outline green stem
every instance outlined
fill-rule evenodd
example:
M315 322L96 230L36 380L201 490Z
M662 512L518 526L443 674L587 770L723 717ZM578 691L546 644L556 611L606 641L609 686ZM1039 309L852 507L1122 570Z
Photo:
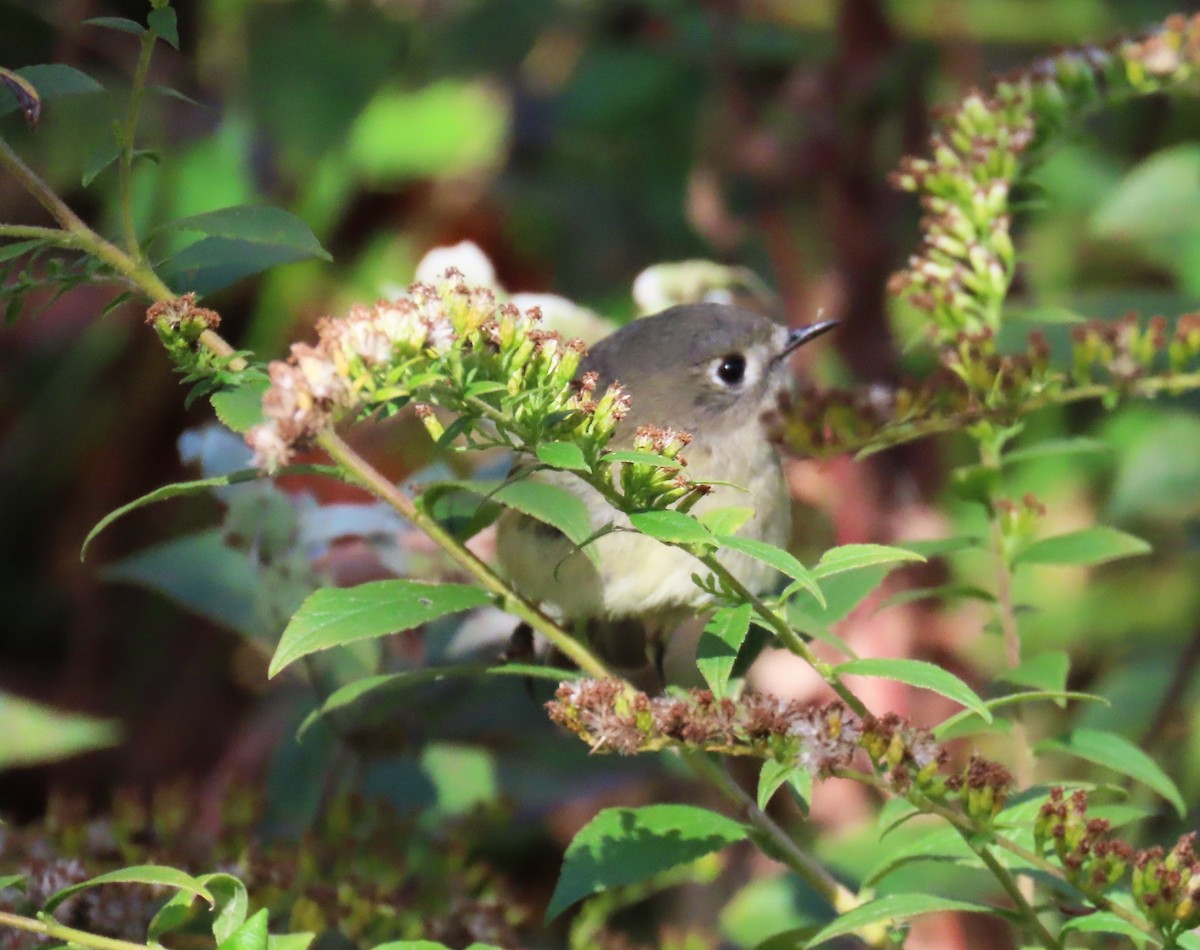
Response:
M975 844L971 836L961 829L958 829L961 836L997 880L1008 895L1034 935L1047 950L1062 950L1063 943L1045 927L1029 899L1007 868L1002 865L991 852L988 846Z
M148 950L147 945L97 935L62 925L52 920L39 920L0 911L0 924L14 928L60 940L73 946L89 947L98 950Z
M683 751L682 757L692 770L706 779L732 805L738 809L745 818L771 845L775 857L783 862L799 877L826 900L834 911L839 915L861 905L863 900L834 877L817 861L801 849L791 837L763 811L744 789L723 768L704 753ZM886 928L877 925L861 929L859 935L869 946L881 948L892 946Z
M495 596L502 609L520 618L541 634L583 671L596 678L612 678L612 674L602 662L578 640L558 626L533 605L515 592L486 564L448 533L438 522L417 506L413 500L377 471L332 430L327 430L318 436L318 443L354 480L388 504L427 535L486 590Z
M140 264L144 261L143 251L137 236L133 213L132 186L132 171L134 148L139 114L145 91L147 77L154 46L159 36L152 28L141 34L141 49L132 84L127 115L120 128L119 185L119 200L122 230L127 251L135 263Z

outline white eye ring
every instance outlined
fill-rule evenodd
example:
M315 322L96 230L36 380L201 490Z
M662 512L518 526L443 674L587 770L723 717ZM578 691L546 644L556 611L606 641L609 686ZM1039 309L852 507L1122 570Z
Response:
M743 354L735 352L724 356L712 363L710 374L713 381L718 384L728 388L734 388L742 385L746 380L748 365L746 358Z

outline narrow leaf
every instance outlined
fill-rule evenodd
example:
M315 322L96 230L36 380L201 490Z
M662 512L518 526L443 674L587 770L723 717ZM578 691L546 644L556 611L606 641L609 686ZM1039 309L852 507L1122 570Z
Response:
M1108 933L1119 934L1129 937L1138 946L1144 945L1148 938L1153 939L1152 935L1116 914L1108 911L1096 911L1085 916L1068 919L1062 926L1063 932L1094 933Z
M80 553L80 561L85 560L89 545L103 530L120 518L134 510L158 502L185 495L208 491L214 488L256 480L264 476L258 469L248 469L221 476L187 482L174 483L157 489L110 512L95 525L84 540Z
M272 678L282 669L306 655L359 640L377 637L409 629L445 615L459 612L489 603L491 596L479 588L458 584L428 584L398 579L367 583L351 588L328 588L316 591L307 598L285 629L269 667L268 674Z
M1001 674L999 678L1014 685L1027 687L1037 690L1065 690L1070 667L1070 657L1065 651L1047 651L1024 659L1017 668Z
M1016 693L986 701L987 708L993 710L1018 703L1040 701L1052 701L1063 707L1068 700L1095 702L1112 705L1107 699L1089 693L1061 690L1036 690L1027 692ZM973 710L966 709L949 717L933 729L934 737L942 741L979 731L971 721L979 717ZM995 720L996 725L1000 725L1000 720Z
M851 934L863 927L881 923L892 923L928 913L950 911L995 914L994 908L981 904L944 898L922 893L906 893L889 895L854 908L844 913L813 936L805 946L814 947L836 937Z
M1124 737L1111 733L1087 729L1076 729L1066 740L1051 740L1038 744L1038 750L1054 750L1069 754L1128 776L1154 790L1175 807L1181 818L1186 814L1186 805L1176 784L1148 754Z
M623 462L669 468L679 468L680 464L678 461L656 453L632 450L615 450L604 453L600 462Z
M1016 557L1014 564L1077 565L1095 565L1122 558L1149 553L1152 547L1142 539L1107 526L1096 526L1044 539L1033 543Z
M713 535L691 515L670 509L636 512L629 515L632 526L642 533L661 541L670 543L712 545L715 543Z
M745 554L774 568L794 580L816 600L822 607L826 606L825 597L815 577L801 562L788 552L764 541L732 535L721 535L716 538L721 546Z
M4 726L4 740L0 745L0 770L51 762L84 752L115 745L120 739L120 730L115 722L61 711L0 691L0 721Z
M954 537L926 540L910 540L898 542L896 546L927 558L940 557L963 550L980 548L985 546L985 539L974 536L954 536Z
M947 584L930 587L915 588L898 592L880 603L875 609L877 613L889 608L927 599L936 599L952 601L969 599L993 604L996 600L994 595L984 589L968 584Z
M787 783L792 790L803 810L807 813L807 805L812 793L812 774L805 768L794 762L780 762L774 759L766 759L760 772L756 798L759 809L765 811L771 799L780 786Z
M217 950L268 950L268 909L263 908L252 916L240 927L228 936L218 945Z
M139 36L145 32L145 27L133 20L121 17L108 16L87 19L82 22L82 26L91 26L125 32Z
M178 230L197 231L209 236L266 245L294 248L307 256L316 257L327 261L332 259L303 220L286 210L271 206L247 206L230 207L177 219L164 225L162 230Z
M838 676L857 675L885 678L932 691L951 699L976 713L987 722L992 722L992 716L983 700L960 678L936 665L925 661L902 658L862 658L848 661L834 668Z
M591 471L579 446L570 442L548 442L537 445L536 456L543 463L557 469L563 469L579 471Z
M690 862L746 837L746 829L740 824L714 812L693 806L664 804L633 808L612 808L603 810L574 837L565 854L562 871L546 912L547 922L577 901L601 890L643 881L659 873Z
M896 564L904 562L921 562L926 559L922 556L901 548L872 544L850 544L833 548L826 552L812 571L812 576L818 580L843 572L878 565Z
M716 611L706 626L697 644L697 666L713 694L718 697L724 697L727 692L729 677L749 629L752 607L748 602L732 608L723 608Z
M172 867L153 865L143 865L124 868L96 876L86 881L75 884L58 891L47 900L43 908L43 912L50 913L71 896L83 890L103 884L118 883L136 883L165 886L185 891L200 897L211 906L215 906L215 900L209 889L193 876Z

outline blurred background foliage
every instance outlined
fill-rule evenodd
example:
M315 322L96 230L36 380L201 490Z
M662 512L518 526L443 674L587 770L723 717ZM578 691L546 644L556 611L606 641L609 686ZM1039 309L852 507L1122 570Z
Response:
M234 344L274 358L322 316L405 285L428 248L470 239L487 251L505 288L560 293L618 320L632 315L631 279L650 263L698 256L751 267L776 288L787 320L807 323L820 309L846 323L812 372L824 380L864 386L927 370L918 315L888 302L883 284L915 242L918 208L884 183L900 154L923 150L930 107L1050 49L1135 30L1187 5L1156 0L853 0L798 3L781 0L179 0L180 51L158 45L136 169L138 229L243 202L281 205L307 222L334 260L287 263L209 296ZM267 827L295 831L311 821L347 753L323 726L296 744L292 731L312 703L303 684L266 683L266 657L281 616L321 577L353 583L398 560L417 574L427 553L393 539L402 526L376 521L380 549L364 559L337 542L372 511L341 507L323 527L267 491L135 512L102 535L82 565L77 552L89 528L113 507L194 471L180 455L220 468L222 448L194 429L209 421L204 404L189 409L136 305L99 317L111 290L88 285L0 329L0 726L21 740L0 753L0 811L23 821L42 817L54 792L106 807L118 787L145 791L185 778L214 828L224 790L245 781L265 786ZM1049 507L1048 529L1114 522L1155 542L1155 556L1098 571L1051 567L1020 575L1023 635L1033 649L1069 653L1072 685L1112 701L1032 718L1035 736L1069 724L1114 729L1164 753L1189 802L1200 801L1200 723L1191 676L1200 657L1200 586L1196 585L1200 419L1188 400L1046 412L1028 421L1028 440L1088 432L1105 443L1097 452L1031 460L1010 470L1010 496L1033 492ZM1018 231L1023 260L1007 330L1019 337L1036 325L1063 336L1072 317L1188 312L1200 298L1200 99L1157 97L1104 113L1040 169ZM358 787L436 816L518 803L520 825L495 825L477 843L539 908L553 883L560 846L601 801L649 801L676 782L652 762L596 761L552 730L515 681L433 685L392 698ZM7 115L2 134L90 220L116 231L114 168L92 174L107 152L137 56L133 36L82 25L91 16L145 17L138 0L0 0L0 65L66 62L98 78L105 92L54 100L35 133ZM966 448L952 439L900 448L867 461L793 465L801 552L809 556L834 542L887 541L985 526L946 474ZM881 653L935 658L978 684L1000 668L998 638L978 635L987 613L951 603L935 614L926 604L850 618L845 635ZM739 946L754 946L764 913L796 917L798 895L771 875L729 906L724 931ZM405 420L360 434L361 447L392 477L403 478L430 462L423 430ZM9 181L0 188L0 221L41 222L34 202ZM878 700L929 724L945 711L892 692ZM989 564L967 552L953 564L954 579L988 586ZM341 486L301 482L324 506L363 501ZM370 671L374 657L346 651L347 676ZM428 660L439 649L407 638L398 651ZM165 258L187 238L165 232L155 245ZM41 761L100 744L105 750L46 765ZM822 846L832 862L848 860L838 837ZM1147 825L1149 838L1180 830L1166 819ZM730 881L763 874L747 856Z

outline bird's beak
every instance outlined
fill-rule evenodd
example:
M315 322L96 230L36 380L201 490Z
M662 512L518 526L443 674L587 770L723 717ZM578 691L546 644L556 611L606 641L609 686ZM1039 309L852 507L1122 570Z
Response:
M777 359L782 359L802 345L828 332L838 326L839 320L826 320L793 329L789 332L785 347L778 355Z

